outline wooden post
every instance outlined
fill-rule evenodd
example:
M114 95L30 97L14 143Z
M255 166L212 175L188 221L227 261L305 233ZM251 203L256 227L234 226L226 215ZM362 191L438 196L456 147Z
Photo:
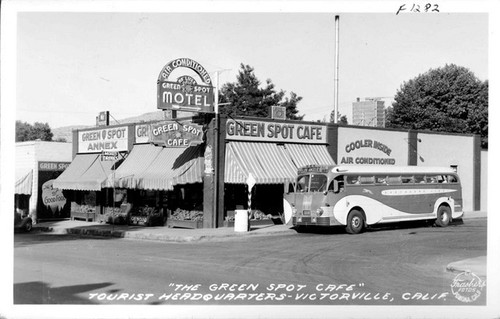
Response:
M218 155L215 153L215 132L214 128L215 123L214 118L209 119L207 116L206 119L207 124L206 138L205 161L205 166L203 178L203 228L216 228L216 200L214 191L216 186L215 183L215 173L214 157Z

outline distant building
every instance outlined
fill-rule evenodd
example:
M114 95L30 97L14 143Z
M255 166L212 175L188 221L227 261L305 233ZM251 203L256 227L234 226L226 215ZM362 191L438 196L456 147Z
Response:
M66 198L62 191L52 187L53 181L68 167L72 159L72 143L40 141L27 141L15 143L15 186L14 190L15 198L15 209L24 211L25 214L30 215L35 222L59 219L70 218L70 203Z
M352 111L353 117L353 125L365 126L378 127L385 127L386 113L384 103L380 98L365 98L365 101L361 101L358 97L356 102L353 102L353 107Z

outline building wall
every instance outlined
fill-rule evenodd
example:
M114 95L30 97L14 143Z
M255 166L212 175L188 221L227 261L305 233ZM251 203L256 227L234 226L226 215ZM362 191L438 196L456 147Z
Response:
M32 215L36 215L36 209L39 195L38 192L38 179L39 175L38 166L39 161L71 162L72 158L72 143L55 142L34 141L24 142L16 143L15 152L15 161L16 169L33 169L32 194L30 197L29 206L29 213Z
M357 165L369 164L374 165L407 165L409 144L407 131L399 131L346 126L346 127L339 126L338 131L338 143L337 158L334 157L338 165L352 164Z
M418 152L417 166L440 166L449 167L453 165L457 166L459 176L461 180L464 211L470 211L474 210L474 176L475 172L474 151L474 136L454 135L430 133L418 133L418 142L417 146Z
M367 127L341 126L329 126L329 151L338 165L381 165L401 165L438 166L449 167L456 164L462 183L462 193L465 211L471 211L479 209L487 210L487 151L477 155L477 138L472 135L447 134L411 131L401 131L386 129L376 129ZM332 148L332 144L337 146ZM333 133L336 137L332 138Z
M31 194L29 202L29 214L36 214L37 193L38 177L35 171L37 166L36 161L35 142L22 142L20 143L16 143L15 152L15 169L21 171L29 169L33 169L33 174L32 187Z
M480 210L483 211L487 211L488 209L487 205L488 185L488 151L486 150L482 150L481 153L481 183Z

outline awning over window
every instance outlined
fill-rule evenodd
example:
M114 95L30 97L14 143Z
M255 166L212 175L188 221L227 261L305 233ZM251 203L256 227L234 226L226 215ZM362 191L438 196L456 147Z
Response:
M231 142L226 145L225 183L240 184L245 184L250 172L254 176L257 184L280 184L295 178L299 167L312 164L319 165L336 165L327 150L325 145L287 144L263 143L247 142Z
M199 145L186 148L163 148L156 158L146 170L137 176L138 182L138 188L154 190L172 190L174 185L181 184L188 184L202 182L204 160L202 150L202 145Z
M32 188L33 170L31 169L18 169L20 170L16 170L15 175L16 182L15 183L15 194L20 194L31 195L32 193Z
M133 147L131 152L117 170L111 173L103 184L103 187L129 188L133 189L138 187L139 182L137 177L145 171L156 159L162 150L162 148L151 144L138 144Z
M225 183L245 184L250 172L255 179L257 184L279 184L291 179L296 175L296 168L282 146L272 143L236 142L231 142L226 145Z
M202 145L187 147L189 148L166 148L149 144L136 144L133 148L128 157L114 173L109 175L105 183L105 187L113 187L135 189L164 190L171 190L176 184L186 184L202 182L202 178L204 161Z
M86 190L97 191L101 190L102 184L103 182L111 172L111 169L115 163L115 161L101 161L101 154L77 154L66 170L54 181L53 186L55 188L73 190Z
M297 168L312 164L317 165L334 165L336 164L329 153L325 145L298 144L286 144L283 146L292 159L293 162Z

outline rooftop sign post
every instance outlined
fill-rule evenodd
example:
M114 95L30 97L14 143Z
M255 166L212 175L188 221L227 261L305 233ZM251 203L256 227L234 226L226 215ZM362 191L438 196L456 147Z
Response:
M209 113L214 113L214 89L208 72L197 62L188 58L178 58L165 65L159 75L157 83L157 105L158 109L169 110L176 110ZM199 84L193 77L185 74L179 77L174 81L169 80L171 73L178 68L185 68L190 69L196 73L203 84Z

